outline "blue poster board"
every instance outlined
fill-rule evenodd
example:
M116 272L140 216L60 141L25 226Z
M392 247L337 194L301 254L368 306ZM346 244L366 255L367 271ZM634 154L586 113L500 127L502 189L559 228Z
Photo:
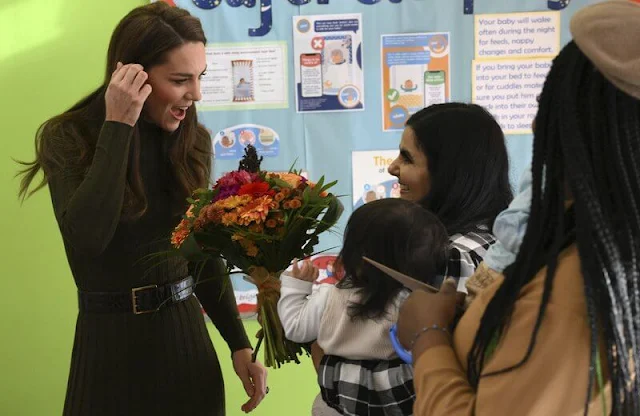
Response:
M381 35L391 34L434 32L448 32L450 36L451 101L471 102L471 64L474 57L474 14L504 13L559 10L561 14L561 45L571 40L568 28L571 17L579 9L598 0L475 0L320 0L174 0L175 5L186 9L202 20L209 43L238 43L283 42L287 44L288 108L228 111L200 111L199 118L212 133L212 137L234 126L255 125L271 129L278 138L276 149L264 159L263 168L278 171L287 170L297 158L297 167L307 171L312 181L325 174L328 179L340 181L333 191L344 196L345 213L338 225L342 229L352 210L352 174L351 159L352 151L396 149L399 143L401 131L382 132ZM300 113L296 111L295 65L293 53L293 20L295 16L310 16L324 14L362 14L362 63L365 93L364 111L315 113ZM507 143L511 164L511 178L514 185L531 158L532 135L507 135ZM214 176L237 168L237 158L221 157L214 161ZM326 249L341 245L341 236L325 232L318 249Z

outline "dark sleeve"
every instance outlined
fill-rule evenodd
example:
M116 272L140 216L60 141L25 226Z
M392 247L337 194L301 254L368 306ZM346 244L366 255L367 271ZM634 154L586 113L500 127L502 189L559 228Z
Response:
M86 174L73 167L64 167L50 174L48 179L55 215L64 240L76 250L91 256L97 256L103 252L113 237L120 218L124 196L129 149L133 128L126 124L115 122L105 122L101 128L92 162Z
M221 259L208 261L198 277L198 282L196 285L195 292L200 302L208 315L228 345L231 352L246 348L252 348L248 338L239 314L231 281L228 275L221 278L221 276L226 274L226 268Z

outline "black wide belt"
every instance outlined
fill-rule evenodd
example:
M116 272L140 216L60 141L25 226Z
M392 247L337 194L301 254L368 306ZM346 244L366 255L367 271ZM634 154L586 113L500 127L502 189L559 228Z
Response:
M194 285L194 278L190 276L174 283L159 286L157 285L150 285L134 288L127 292L92 292L78 291L80 311L90 313L132 313L136 315L148 313L156 312L162 308L187 300L193 293Z

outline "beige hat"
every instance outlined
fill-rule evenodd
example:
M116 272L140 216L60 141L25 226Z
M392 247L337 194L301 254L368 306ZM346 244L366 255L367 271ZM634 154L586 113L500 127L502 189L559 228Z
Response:
M571 20L570 29L574 40L580 49L608 80L619 89L640 100L640 0L611 0L586 7L578 11Z

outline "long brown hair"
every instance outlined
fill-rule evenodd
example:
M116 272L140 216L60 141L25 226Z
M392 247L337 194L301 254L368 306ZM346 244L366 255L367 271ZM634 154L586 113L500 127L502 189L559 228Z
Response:
M157 2L134 9L120 21L111 38L107 58L107 64L103 84L64 113L54 117L42 124L35 135L36 157L33 162L19 162L25 167L19 173L22 177L18 196L23 200L46 185L49 177L64 171L68 173L84 174L92 163L97 139L105 116L105 92L118 62L141 64L147 72L151 67L164 63L168 52L188 42L207 43L200 21L182 9L170 6L163 2ZM205 128L198 123L196 110L192 105L177 131L169 155L177 188L175 196L182 202L195 189L206 185L209 179L210 169L211 143L209 134ZM135 125L122 214L124 219L137 219L146 212L148 202L144 191L139 164L140 138L139 127ZM32 183L41 168L44 174L41 182L31 189Z

